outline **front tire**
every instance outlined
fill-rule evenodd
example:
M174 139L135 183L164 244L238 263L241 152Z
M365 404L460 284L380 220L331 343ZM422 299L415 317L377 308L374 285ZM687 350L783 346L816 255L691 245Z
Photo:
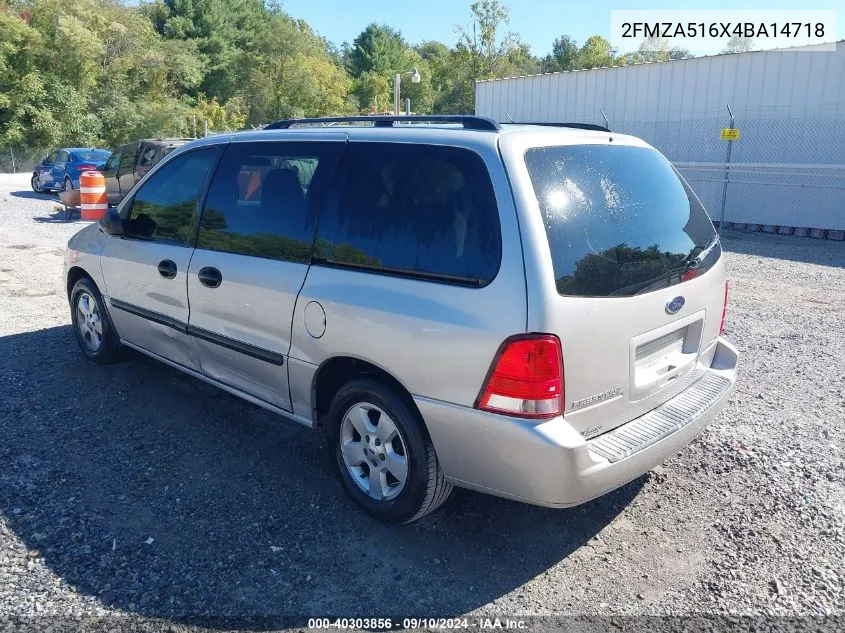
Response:
M327 447L332 468L346 491L362 509L379 520L389 523L410 523L437 509L448 497L452 489L441 469L432 443L418 414L392 390L372 379L356 379L344 385L333 398L326 421Z
M112 364L122 359L123 355L123 348L107 312L104 307L103 298L93 281L87 278L81 278L73 287L70 297L71 313L73 330L80 349L89 360L102 365Z
M31 187L35 193L43 193L44 189L40 182L40 178L37 173L33 173L31 180Z

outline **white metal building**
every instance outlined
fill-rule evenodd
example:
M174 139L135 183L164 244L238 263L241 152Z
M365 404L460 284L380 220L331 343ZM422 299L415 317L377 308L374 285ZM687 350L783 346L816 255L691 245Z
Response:
M476 83L476 113L504 122L582 122L608 124L613 130L641 136L669 157L691 183L714 218L720 217L725 184L728 141L719 140L720 129L730 127L729 105L734 117L734 126L740 129L740 139L732 143L725 207L725 222L770 227L797 227L802 235L806 229L845 229L845 42L839 42L836 51L824 52L805 47L714 56L675 61L483 81Z

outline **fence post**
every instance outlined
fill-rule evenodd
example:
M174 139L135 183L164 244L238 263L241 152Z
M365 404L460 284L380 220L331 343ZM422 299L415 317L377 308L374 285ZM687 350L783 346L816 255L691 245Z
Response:
M722 228L724 224L726 205L726 200L729 177L729 166L731 159L733 140L727 140L728 144L725 168L723 188L718 233L721 237ZM729 105L726 105L730 116L730 128L734 128L734 116Z
M13 154L13 149L11 146L9 149L11 158L12 168L12 172L13 174L17 173L16 169L14 153Z

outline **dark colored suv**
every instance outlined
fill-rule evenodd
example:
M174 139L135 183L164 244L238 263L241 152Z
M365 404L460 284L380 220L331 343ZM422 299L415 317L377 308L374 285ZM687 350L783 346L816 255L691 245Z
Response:
M119 203L139 179L154 165L174 149L188 142L193 139L144 139L120 146L114 150L102 171L105 177L107 199L109 204L113 205Z

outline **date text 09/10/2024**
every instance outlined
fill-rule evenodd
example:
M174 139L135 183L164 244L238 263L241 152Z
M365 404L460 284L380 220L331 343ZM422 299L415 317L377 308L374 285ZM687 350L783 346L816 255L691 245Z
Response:
M308 619L308 629L363 629L372 630L415 629L456 630L466 629L489 630L524 630L528 628L527 624L524 620L507 618L494 618L481 617L477 618L405 618L401 619L383 618L318 618Z

